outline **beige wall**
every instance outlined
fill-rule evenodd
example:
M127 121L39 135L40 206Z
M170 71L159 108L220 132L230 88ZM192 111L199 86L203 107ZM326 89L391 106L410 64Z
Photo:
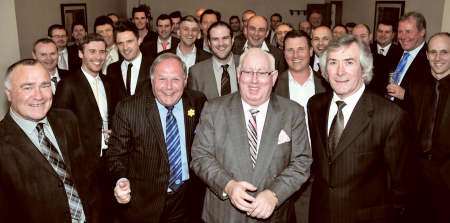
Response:
M427 36L440 31L443 19L443 12L444 0L434 0L430 1L418 0L405 0L405 12L413 11L417 11L422 13L425 17L427 22ZM343 0L343 23L349 22L362 23L368 24L372 30L374 26L374 20L375 6L376 0Z
M79 3L86 3L87 7L88 26L89 32L93 32L93 26L96 16L109 13L110 12L114 12L120 15L125 15L126 1L124 0L66 0L15 0L17 20L17 26L19 38L20 52L22 58L26 58L31 56L32 45L35 40L47 36L47 30L50 24L62 23L61 19L60 4Z
M19 59L20 55L17 49L19 48L16 19L15 8L14 0L2 0L0 3L0 21L2 21L0 28L2 46L2 50L0 52L0 73L1 77L0 90L0 119L2 119L4 115L8 110L9 107L7 103L6 97L4 93L4 87L3 83L4 77L5 72L8 66Z
M450 32L450 0L445 0L444 7L443 6L443 11L442 26L441 31L446 32Z

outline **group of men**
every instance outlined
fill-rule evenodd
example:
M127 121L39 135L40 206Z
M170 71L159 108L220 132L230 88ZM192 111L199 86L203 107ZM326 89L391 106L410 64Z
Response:
M345 26L330 27L323 25L320 13L314 11L296 31L275 12L269 20L249 9L242 13L243 29L237 29L238 16L230 17L230 24L222 21L220 13L210 9L204 10L200 17L162 14L156 20L156 33L149 26L151 18L148 6L133 8L131 22L118 20L115 14L97 17L93 34L87 34L83 24L73 24L73 45L67 46L67 32L62 25L52 25L48 31L49 38L38 39L33 46L33 59L20 60L9 67L5 77L5 91L11 108L0 124L0 218L7 222L303 222L449 222L448 201L450 197L450 147L446 134L450 125L447 113L450 64L450 37L448 33L436 33L426 42L426 21L421 13L411 12L401 17L398 25L383 21L377 26L376 40L372 43L370 30L365 24L356 24L349 36ZM399 46L393 42L397 29Z

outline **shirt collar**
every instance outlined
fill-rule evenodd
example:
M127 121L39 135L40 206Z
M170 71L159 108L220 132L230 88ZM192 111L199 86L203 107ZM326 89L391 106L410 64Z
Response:
M133 68L136 64L140 64L142 60L142 54L140 51L138 54L133 60L129 61L128 61L124 59L123 62L126 65L124 66L128 66L129 63L132 63L133 64Z
M243 107L244 113L246 113L251 109L256 109L260 112L262 113L266 113L270 99L269 97L269 99L260 105L256 107L250 105L242 99L241 99Z
M86 71L85 71L83 67L81 67L82 72L88 80L89 83L91 83L97 79L101 79L100 78L99 74L96 75L96 77L94 77L91 75Z
M354 107L362 95L365 89L365 84L361 84L363 85L353 94L349 96L344 99L341 99L334 91L333 93L332 104L333 104L337 101L344 101L347 105L351 105L347 107Z
M38 122L28 120L24 118L13 110L14 109L10 108L10 114L13 119L28 135L32 133L35 130L38 123L44 123L45 125L49 125L47 117L46 117Z
M415 58L415 57L422 48L424 46L425 42L424 40L419 46L414 49L410 51L403 51L405 52L409 52L410 56L409 58Z
M176 49L177 50L176 54L178 54L186 56L194 54L196 54L197 50L195 44L193 47L192 51L186 54L183 53L180 48L181 43L179 43Z
M308 83L314 83L313 72L310 66L308 67L310 72L309 71L309 75L306 81L302 86L307 84ZM288 69L288 73L289 81L294 81L296 82L292 75L290 71Z
M270 51L265 41L263 41L261 48L263 50L267 52L271 52ZM244 51L248 49L249 49L248 42L248 40L247 40L244 45Z

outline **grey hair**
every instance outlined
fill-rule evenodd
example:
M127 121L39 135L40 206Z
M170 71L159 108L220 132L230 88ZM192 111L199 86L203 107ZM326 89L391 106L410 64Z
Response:
M373 75L373 57L370 51L369 47L364 44L359 40L352 35L347 34L337 39L333 39L329 44L327 48L324 52L320 57L320 64L322 75L328 82L327 63L329 53L335 51L339 48L344 47L348 47L352 44L355 43L358 47L360 51L360 55L359 59L362 71L362 77L365 84L369 84L372 79Z
M243 62L248 55L251 54L258 53L262 53L268 57L269 61L269 66L272 71L275 70L275 59L272 54L269 53L265 51L260 48L251 48L247 50L246 50L240 57L238 69L240 70L242 68Z
M177 60L181 64L184 75L187 76L187 69L186 64L182 61L180 57L175 54L171 53L164 53L160 55L155 59L150 68L150 78L153 79L154 73L157 65L158 65L165 60L169 59L173 59Z
M29 58L31 59L23 59L18 61L14 63L8 67L4 77L4 85L6 89L10 90L11 85L10 80L11 73L20 65L27 66L33 66L39 63L37 60L33 59Z

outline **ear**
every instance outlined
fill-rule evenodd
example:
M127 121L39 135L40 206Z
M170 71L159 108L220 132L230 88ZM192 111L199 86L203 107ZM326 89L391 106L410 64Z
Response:
M83 52L80 50L78 50L78 55L80 59L83 59Z
M37 59L37 57L34 51L32 53L32 57L33 59Z
M272 88L275 84L278 76L278 70L274 70L276 71L273 71L272 76Z
M311 58L313 55L313 51L314 53L313 48L311 45L309 55Z
M10 103L11 101L11 94L10 96L11 93L9 89L5 88L5 90L4 91L7 97L7 99Z

